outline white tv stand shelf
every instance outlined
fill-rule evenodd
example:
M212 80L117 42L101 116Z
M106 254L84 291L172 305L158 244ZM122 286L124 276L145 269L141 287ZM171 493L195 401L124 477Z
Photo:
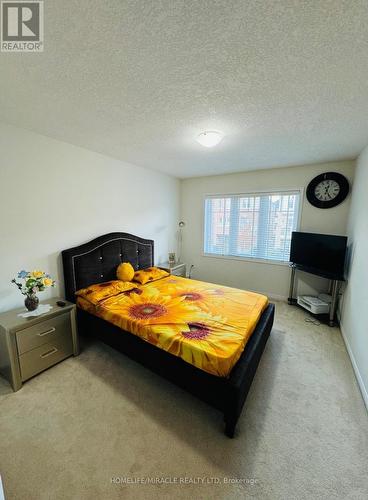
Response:
M337 302L340 283L344 281L344 277L338 278L332 277L320 272L310 269L291 263L290 265L291 269L291 273L289 295L288 302L291 306L297 304L297 299L294 298L295 276L297 270L329 279L331 283L331 291L332 299L329 312L329 319L328 323L332 328L335 324Z

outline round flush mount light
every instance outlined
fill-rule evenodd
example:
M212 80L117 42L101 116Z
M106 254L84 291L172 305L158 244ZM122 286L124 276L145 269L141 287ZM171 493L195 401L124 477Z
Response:
M200 133L196 139L198 143L205 147L210 148L215 146L219 144L224 136L219 132L215 131L206 131L201 133Z

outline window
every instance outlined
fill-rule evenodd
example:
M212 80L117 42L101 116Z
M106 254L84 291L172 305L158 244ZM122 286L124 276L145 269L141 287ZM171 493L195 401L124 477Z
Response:
M297 229L300 203L300 191L290 191L289 192L245 194L222 196L209 196L205 198L204 231L204 254L211 255L231 256L289 262L291 232Z

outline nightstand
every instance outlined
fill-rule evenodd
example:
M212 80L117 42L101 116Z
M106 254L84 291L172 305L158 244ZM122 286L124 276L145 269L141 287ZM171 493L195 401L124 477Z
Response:
M186 264L184 263L176 263L172 264L168 262L164 262L166 263L159 264L158 267L168 272L173 275L178 276L186 277Z
M24 307L0 314L0 371L10 382L14 391L20 390L22 383L37 374L70 356L79 354L79 348L76 321L76 305L66 301L66 306L60 307L56 303L60 298L53 298L40 303L52 305L52 310L38 316L32 316L25 318L18 315L27 311Z

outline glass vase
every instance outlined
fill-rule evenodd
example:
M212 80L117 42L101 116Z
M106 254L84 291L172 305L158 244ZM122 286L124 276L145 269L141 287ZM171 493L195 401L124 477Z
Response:
M32 293L33 294L27 294L24 302L26 307L28 311L33 311L37 309L39 304L39 299L36 294Z

